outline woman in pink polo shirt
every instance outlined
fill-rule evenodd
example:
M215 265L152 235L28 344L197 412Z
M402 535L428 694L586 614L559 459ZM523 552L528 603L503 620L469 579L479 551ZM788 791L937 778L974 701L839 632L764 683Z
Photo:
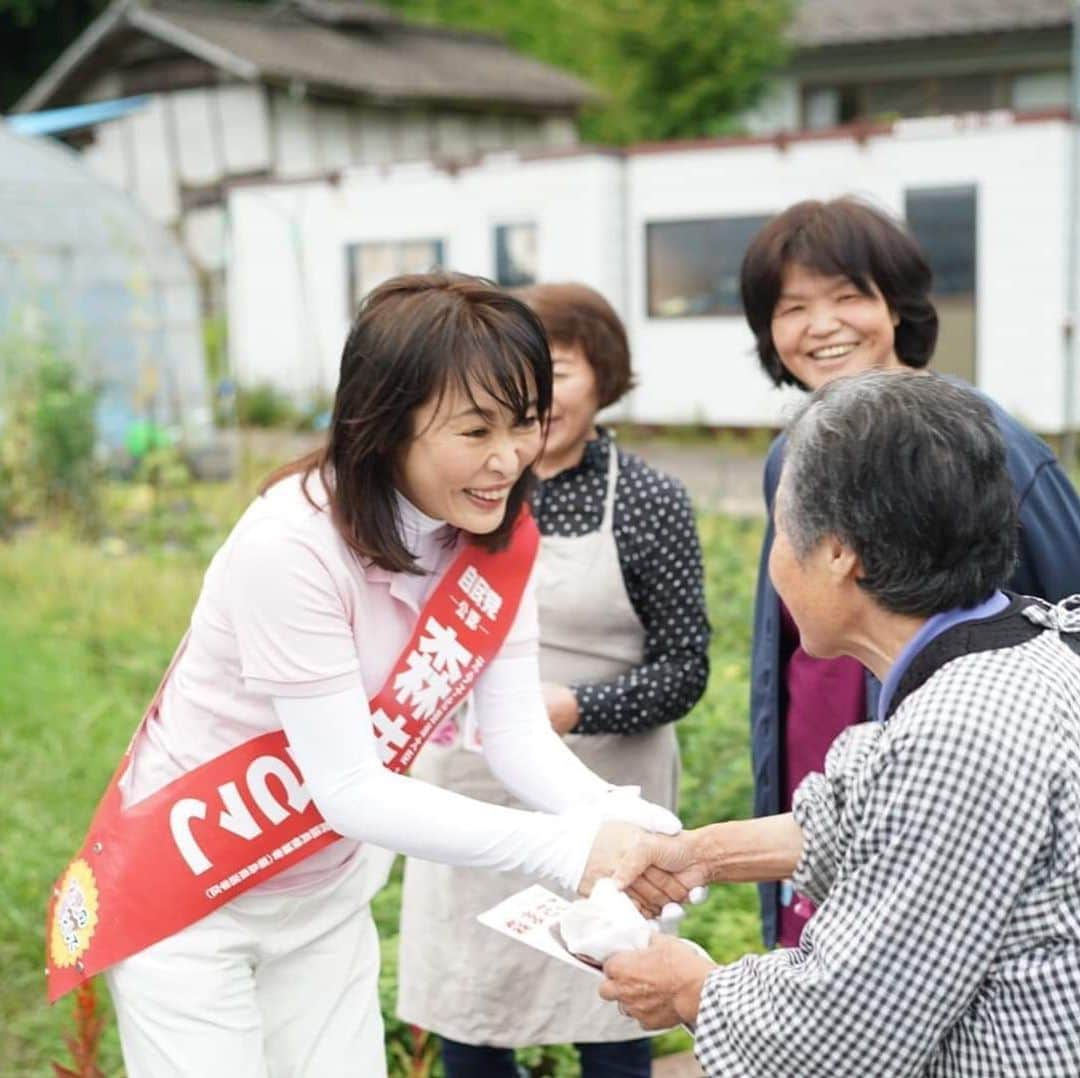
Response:
M477 802L384 768L400 732L392 719L367 704L387 682L408 685L411 667L392 680L430 594L469 539L490 553L506 547L524 506L551 401L551 365L543 328L525 305L476 278L435 274L394 278L368 296L347 338L327 447L275 473L213 558L192 617L189 636L137 738L120 788L126 817L158 792L239 746L282 730L305 787L263 786L250 805L241 782L220 785L221 813L188 796L173 804L172 824L197 816L202 835L215 823L237 835L269 826L275 792L297 808L311 800L338 839L253 887L222 880L242 892L190 924L112 965L107 973L130 1077L385 1074L377 985L379 953L368 902L386 878L390 850L458 865L530 872L584 890L632 843L659 842L640 829L673 832L680 826L672 813L602 781L568 751L548 723L539 679L537 613L530 580L503 641L472 689L485 755L493 772L535 813ZM633 888L643 906L686 896L676 884L654 873ZM75 944L85 913L66 904L59 932ZM472 580L462 585L495 625L498 604ZM202 871L193 838L184 853L193 872ZM160 880L160 903L170 903L170 880Z

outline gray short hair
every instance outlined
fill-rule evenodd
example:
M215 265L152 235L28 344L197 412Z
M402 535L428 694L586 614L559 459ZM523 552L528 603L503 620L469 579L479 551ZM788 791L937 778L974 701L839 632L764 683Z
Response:
M1015 493L1007 470L1005 445L989 406L977 392L935 375L900 371L878 372L836 379L815 393L790 424L785 452L778 520L799 559L804 557L827 536L834 535L859 556L864 571L859 583L883 606L895 612L923 616L950 609L975 606L1008 581L1016 560L1018 523Z

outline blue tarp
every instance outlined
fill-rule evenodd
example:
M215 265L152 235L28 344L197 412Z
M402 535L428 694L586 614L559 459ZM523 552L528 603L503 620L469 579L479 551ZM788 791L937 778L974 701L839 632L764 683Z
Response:
M5 121L11 130L24 135L54 135L76 130L117 119L145 106L150 100L148 94L132 97L96 102L74 106L8 116Z

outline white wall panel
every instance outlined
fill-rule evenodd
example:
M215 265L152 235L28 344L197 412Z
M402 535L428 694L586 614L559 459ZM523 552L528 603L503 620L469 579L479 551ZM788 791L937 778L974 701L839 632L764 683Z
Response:
M215 91L221 126L224 136L224 160L226 171L233 175L248 174L270 169L270 123L267 90L263 85L249 85L235 84L218 87Z
M192 89L172 93L168 98L177 150L179 177L182 183L197 186L208 185L219 181L223 178L221 136L218 118L215 114L216 104L213 89Z

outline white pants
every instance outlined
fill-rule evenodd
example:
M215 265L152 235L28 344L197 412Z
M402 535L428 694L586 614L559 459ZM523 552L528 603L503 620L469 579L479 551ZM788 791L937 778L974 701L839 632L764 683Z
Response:
M308 894L245 894L193 925L114 966L105 976L116 1008L127 1078L346 1078L382 1078L386 1073L382 1022L378 995L379 945L369 903L381 880L372 885L372 869L364 850L341 878Z

